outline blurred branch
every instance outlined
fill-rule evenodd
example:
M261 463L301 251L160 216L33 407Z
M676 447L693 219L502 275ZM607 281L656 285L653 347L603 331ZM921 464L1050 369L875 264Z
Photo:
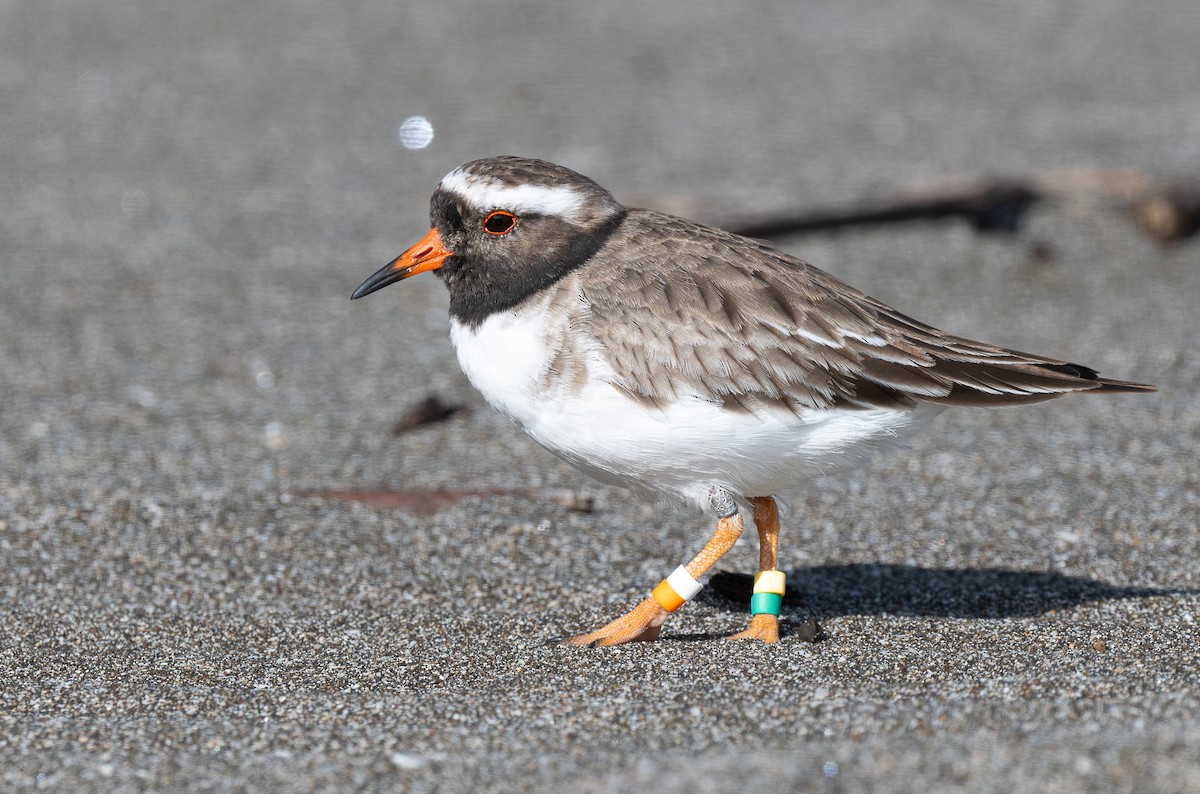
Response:
M594 509L594 497L589 493L570 490L549 488L521 489L380 489L312 489L295 491L292 496L324 498L342 502L356 502L378 507L425 515L432 514L451 507L470 497L509 496L538 500L552 501L573 512L591 513Z
M846 210L820 210L737 226L729 230L741 235L768 239L796 233L838 229L846 226L904 222L916 220L962 217L970 221L976 229L1015 232L1021 216L1040 196L1026 185L1014 182L998 181L964 189L958 188L947 189L937 194L920 197L906 197L880 204L868 205Z
M806 232L833 230L850 226L962 217L978 230L1016 233L1026 212L1037 202L1050 200L1064 202L1085 199L1113 202L1132 215L1142 231L1166 243L1185 239L1200 231L1200 182L1157 183L1145 174L1129 170L1071 169L1025 178L992 178L944 181L906 192L892 199L844 209L822 208L761 220L727 224L725 228L742 235L769 239Z

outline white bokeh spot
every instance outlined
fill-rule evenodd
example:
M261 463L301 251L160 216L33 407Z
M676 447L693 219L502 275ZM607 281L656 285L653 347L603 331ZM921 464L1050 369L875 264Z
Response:
M399 138L402 145L408 149L424 149L432 142L434 135L434 129L431 123L423 116L413 116L403 121L399 128Z

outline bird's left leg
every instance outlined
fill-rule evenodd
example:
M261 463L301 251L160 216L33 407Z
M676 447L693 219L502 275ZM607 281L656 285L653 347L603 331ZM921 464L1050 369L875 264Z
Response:
M638 641L651 641L657 638L668 616L699 591L700 586L696 580L735 544L743 529L743 521L732 498L724 491L716 490L711 497L714 508L719 516L716 530L701 552L686 565L679 568L655 588L650 597L644 600L628 613L598 630L566 639L561 644L568 645L609 646Z
M775 643L779 640L778 625L779 606L782 599L784 584L784 573L776 569L779 528L778 509L775 500L770 497L754 497L749 499L759 537L760 569L755 578L755 586L751 604L752 618L748 628L727 638L733 640L759 640L765 643Z

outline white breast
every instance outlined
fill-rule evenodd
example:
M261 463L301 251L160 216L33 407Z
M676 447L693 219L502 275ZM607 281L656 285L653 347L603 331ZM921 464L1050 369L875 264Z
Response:
M920 412L887 409L814 411L801 417L782 409L752 414L728 410L700 398L685 396L662 408L638 402L613 385L615 376L593 341L575 338L578 351L587 357L588 378L581 389L546 378L556 353L546 340L563 338L557 327L547 332L546 322L567 323L565 316L548 313L544 305L493 315L473 330L452 320L451 337L464 372L487 400L549 450L601 481L631 488L645 497L667 497L704 507L714 485L741 497L773 495L826 472L859 465L875 450L898 445L920 422L938 412L937 405Z
M552 352L546 348L545 313L541 311L509 312L494 313L478 327L473 329L451 319L451 338L461 367L471 382L496 409L527 430L544 408L544 391L538 388L552 359Z

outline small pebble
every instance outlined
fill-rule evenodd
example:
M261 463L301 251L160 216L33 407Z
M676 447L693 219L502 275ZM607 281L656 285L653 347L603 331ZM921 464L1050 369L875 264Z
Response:
M796 632L796 636L802 641L812 643L818 642L823 637L823 633L818 623L814 620L807 620L799 626Z

